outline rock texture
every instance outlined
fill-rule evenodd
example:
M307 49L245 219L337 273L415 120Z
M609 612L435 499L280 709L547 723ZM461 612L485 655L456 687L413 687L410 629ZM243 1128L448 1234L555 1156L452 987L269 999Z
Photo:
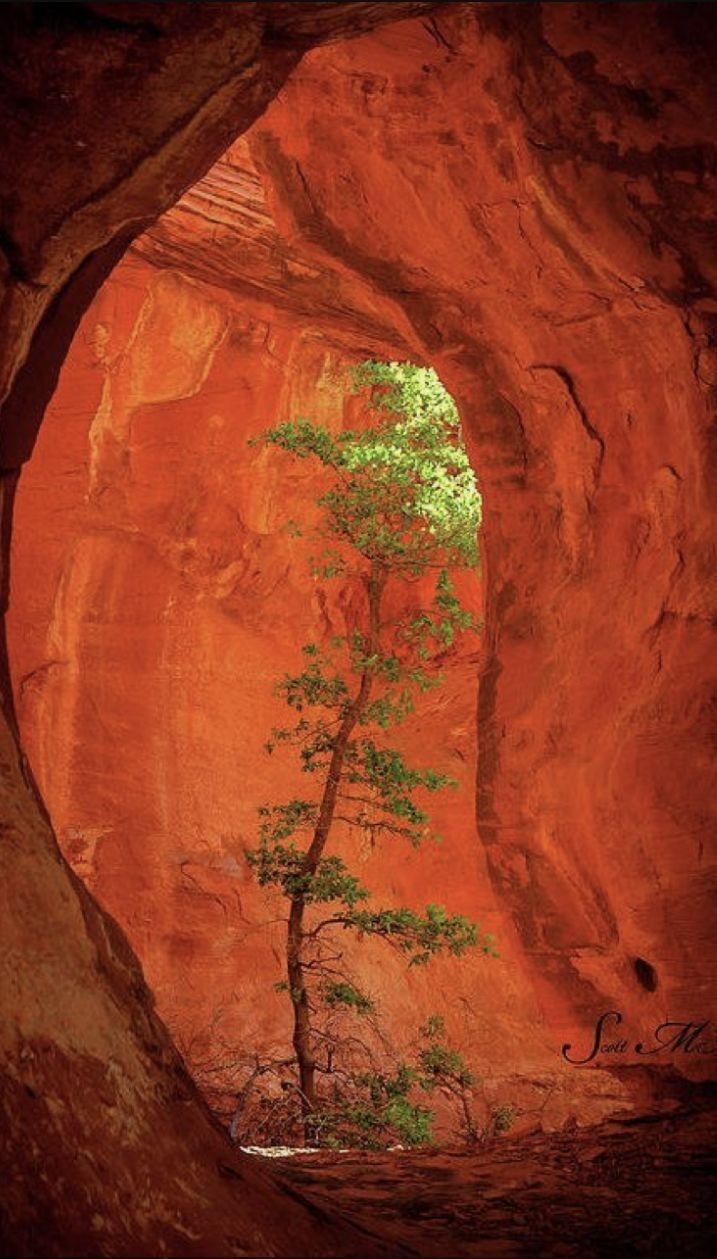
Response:
M707 7L467 6L425 22L406 23L343 48L314 52L252 133L251 150L271 184L270 201L277 225L289 239L387 293L410 320L415 351L429 358L459 402L484 495L487 630L479 693L478 831L497 896L517 926L530 976L557 1040L603 1009L618 1008L641 1023L668 1017L709 1018L713 967L714 707L714 496L711 489L715 395L714 123L717 103L709 67L717 30Z
M150 905L158 868L147 867L146 897L127 878L130 835L168 836L175 824L165 787L186 783L175 887L199 880L156 920L127 923L135 938L175 934L178 921L203 923L213 893L218 921L228 880L185 829L217 782L201 749L208 729L173 730L198 752L193 773L167 764L168 736L127 738L150 703L165 710L191 679L160 618L206 633L205 661L219 652L237 670L232 611L248 624L247 653L264 628L251 621L247 589L280 562L275 550L258 569L224 517L235 500L212 491L239 455L205 405L212 372L230 371L253 423L262 397L280 402L285 368L268 368L267 355L304 366L285 401L313 400L324 367L384 346L434 364L459 403L484 494L485 645L480 663L476 846L465 850L490 882L486 913L499 915L511 950L509 1009L532 1064L588 1032L601 1009L621 1009L639 1034L666 1018L709 1018L714 934L710 915L714 705L714 267L715 24L708 5L540 6L464 5L309 54L248 140L269 199L248 234L230 203L225 228L252 246L222 280L221 257L193 255L186 215L206 202L219 240L217 180L229 178L226 165L190 196L171 227L154 228L114 316L90 319L70 365L88 390L86 410L55 405L68 430L46 467L72 473L50 505L60 511L79 489L90 497L68 565L62 531L42 563L20 539L16 574L38 575L35 614L16 588L17 673L33 761L64 812L64 839L83 873L95 871L119 912ZM105 1216L106 1176L102 1168L88 1190L99 1219L95 1249L212 1248L282 1246L256 1232L271 1215L247 1179L242 1221L236 1199L208 1170L215 1138L190 1101L175 1163L193 1167L205 1207L153 1157L158 1139L175 1149L174 1110L149 1098L172 1078L160 1029L144 1040L136 1028L150 1015L130 962L107 925L58 861L10 735L3 789L8 799L7 882L13 913L3 918L3 963L24 1012L11 1060L18 1086L9 1104L18 1178L9 1225L26 1251L49 1246L52 1231L84 1245L70 1184L86 1194L89 1172L76 1170L78 1120L90 1155L106 1142L97 1135L98 1062L119 1062L121 1136L110 1166L119 1197ZM221 94L213 76L227 8L212 7L206 31L176 35L185 58L166 57L178 80L209 96L207 131L193 147L170 83L153 82L124 158L132 177L75 217L69 204L81 183L82 149L55 200L67 230L40 225L40 181L21 181L29 210L12 209L5 326L15 333L14 369L30 354L6 414L24 440L6 447L4 467L17 467L75 317L132 232L156 216L270 97L270 73L239 111L236 79ZM66 41L89 64L91 13L123 23L106 45L138 56L138 83L146 41L169 38L135 26L163 6L94 6ZM27 1193L38 1159L26 1143L31 1089L53 1120L43 1147L73 1152L70 1179ZM127 818L107 833L101 790L78 825L68 814L90 782L109 782L106 758L117 750ZM299 22L333 18L345 5L244 6L268 34L262 8L290 9ZM145 1176L155 1176L146 1207L134 1208L121 1241L120 1194ZM70 274L77 277L41 328L56 352L29 354L31 330ZM142 678L150 699L125 689L107 660L114 648ZM155 476L158 451L169 460L175 433L196 465L188 478L172 453L172 479ZM104 179L110 110L89 111ZM618 1095L646 1075L615 1055L612 1078ZM255 302L246 327L226 294L191 286L209 281ZM144 120L158 93L175 111L145 140ZM337 331L327 351L302 343L301 322ZM680 1072L708 1073L711 1059L679 1051L671 1060ZM228 51L222 75L256 62L256 45ZM32 27L41 75L59 38ZM150 772L156 785L155 820L135 810ZM23 44L32 10L19 5L7 30ZM216 681L194 711L227 712ZM185 311L186 341L172 346L168 313ZM265 46L283 76L286 44L270 33ZM37 1044L58 1044L60 1066L41 1068ZM239 502L261 523L262 506L245 483ZM50 749L55 716L65 739L56 766ZM250 373L229 369L231 336ZM121 622L126 589L142 614ZM226 776L237 771L233 745L221 751ZM71 605L88 610L74 642ZM79 662L92 662L91 680L71 678ZM217 555L206 544L221 534L233 541ZM570 1087L585 1100L592 1071ZM96 99L90 79L78 83L84 101ZM242 522L242 538L272 533ZM210 464L202 421L217 444ZM93 745L76 755L85 728Z
M263 750L272 725L282 724L287 710L272 694L276 680L296 667L304 641L328 638L352 623L355 591L310 578L311 521L320 487L311 469L247 444L270 420L308 414L336 425L359 418L347 390L347 358L319 322L249 305L248 299L139 259L145 243L114 271L83 321L18 493L10 623L10 650L23 743L67 857L98 899L120 922L140 956L163 1017L195 1066L287 1051L287 1001L271 989L282 976L280 910L255 885L243 853L256 840L257 806L307 790L291 757ZM427 697L397 738L412 763L433 765L457 778L460 787L431 802L431 813L444 843L416 854L390 844L376 851L364 840L347 854L380 902L423 906L432 899L477 919L500 940L501 960L436 963L412 974L387 949L359 947L354 960L399 1050L408 1045L430 1012L442 1013L452 1036L487 1080L486 1106L507 1101L534 1109L550 1094L547 1120L561 1122L576 1109L576 1084L587 1117L589 1093L616 1095L612 1080L581 1079L563 1062L541 1018L510 921L493 893L474 825L477 669L482 645L478 637L445 656L446 686ZM465 600L479 615L483 592L478 578L462 581ZM213 225L207 221L193 226L195 258ZM306 537L291 538L290 519L301 519ZM182 238L172 223L166 228L176 251ZM38 557L36 540L49 534L52 540Z
M121 932L95 904L61 859L24 755L18 749L9 681L3 668L0 768L3 909L0 972L4 1016L2 1035L2 1245L13 1253L272 1253L363 1251L368 1238L336 1231L322 1215L276 1198L264 1175L227 1154L225 1139L211 1126L156 1017L141 972ZM375 4L208 5L201 8L159 5L20 5L5 15L2 26L4 160L0 249L2 452L3 607L7 591L7 552L16 470L31 449L39 420L80 315L130 239L190 185L257 114L307 46L395 17L398 6Z
M606 1254L648 1256L676 1253L698 1259L711 1255L716 1239L711 1209L714 1198L713 1146L715 1122L714 1109L698 1107L693 1113L683 1112L647 1125L637 1120L616 1120L579 1132L539 1135L496 1141L477 1153L450 1151L336 1157L324 1153L281 1161L280 1168L288 1183L310 1189L325 1202L338 1195L359 1221L369 1209L385 1236L425 1257L467 1259L520 1259L538 1254L564 1259L599 1259Z
M324 3L300 0L296 3L211 3L202 7L159 4L75 4L61 8L29 3L15 5L4 21L0 49L4 66L0 108L6 120L2 198L2 281L0 387L4 440L0 466L10 469L26 458L80 314L127 244L194 182L263 109L306 49L322 39L336 39L429 7L422 3Z

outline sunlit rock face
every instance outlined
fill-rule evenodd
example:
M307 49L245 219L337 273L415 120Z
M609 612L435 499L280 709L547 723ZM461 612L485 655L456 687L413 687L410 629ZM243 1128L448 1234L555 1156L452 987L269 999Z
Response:
M704 123L716 115L708 67L716 29L705 8L575 7L468 6L425 23L406 24L339 50L313 53L251 135L251 149L270 182L275 220L293 243L301 240L318 266L325 257L390 295L412 324L413 336L459 402L484 494L487 627L480 670L477 835L498 901L520 935L522 961L546 1017L551 1043L570 1038L601 1009L618 1009L641 1031L666 1018L708 1018L714 946L711 912L714 764L709 748L714 719L714 527L713 458L715 298L714 153ZM692 1070L696 1058L678 1054L674 1064Z
M195 1065L287 1053L289 1028L286 998L272 989L283 977L284 907L257 888L244 857L257 838L256 806L307 792L292 756L264 750L272 726L285 722L286 708L272 693L277 679L299 666L303 642L324 642L357 622L360 591L310 576L315 501L324 483L310 466L247 443L271 421L306 415L334 426L361 420L360 405L349 393L347 349L292 312L272 312L176 270L151 266L133 251L106 284L82 323L18 498L11 650L23 739L65 854L105 908L119 920L141 958L161 1014ZM495 893L475 828L476 708L481 639L472 636L443 659L444 687L426 696L395 740L410 762L449 773L460 786L431 800L431 818L444 840L417 853L394 839L375 845L355 834L342 851L381 904L422 907L436 901L477 921L499 941L500 959L470 956L407 972L405 961L384 946L348 948L351 964L377 1003L396 1052L410 1052L421 1023L434 1012L488 1083L479 1112L503 1101L534 1110L554 1088L548 1123L575 1112L577 1075L561 1061L531 987L517 936ZM589 1098L616 1094L611 1080L579 1080L585 1114L593 1113ZM457 580L468 606L482 614L482 585L477 575ZM192 228L198 255L212 224L202 220ZM53 542L36 562L36 539L49 533ZM400 352L400 344L372 342L374 353ZM293 538L290 520L300 520L307 537Z
M275 1197L265 1177L236 1157L206 1117L156 1015L137 962L117 926L97 906L61 858L17 740L8 678L3 668L0 720L0 791L3 909L0 918L0 1062L2 1249L8 1253L255 1254L364 1252L367 1242L295 1202ZM0 100L3 134L0 345L2 574L4 612L13 487L80 315L130 240L180 195L260 112L300 56L315 40L347 36L406 11L404 4L267 4L196 6L132 5L15 6L1 25L3 72Z
M348 612L306 579L306 554L282 527L288 509L314 493L311 477L245 444L265 423L299 414L341 422L347 363L369 354L431 361L459 403L484 497L485 633L481 643L449 663L448 684L405 733L405 748L460 777L462 790L436 811L444 847L386 862L362 852L362 873L381 896L420 905L437 898L496 932L501 960L439 965L405 985L400 968L370 953L366 963L397 1043L405 1043L422 1015L436 1008L501 1100L512 1100L554 1123L573 1112L584 1120L633 1090L635 1052L603 1059L622 1074L574 1070L559 1058L563 1040L583 1049L602 1010L623 1011L630 1047L665 1018L707 1018L713 942L708 914L711 766L707 753L714 660L710 607L712 516L706 473L712 385L709 234L704 227L709 172L700 16L641 9L516 11L465 6L428 23L412 22L310 54L259 124L121 263L85 318L19 496L11 633L22 735L69 859L131 936L167 1019L183 1041L261 1050L281 1044L286 1017L269 987L278 973L281 939L242 864L256 806L288 781L261 750L267 728L281 715L270 689L318 621L326 632ZM680 1071L707 1072L709 1060L677 1053L669 1059Z

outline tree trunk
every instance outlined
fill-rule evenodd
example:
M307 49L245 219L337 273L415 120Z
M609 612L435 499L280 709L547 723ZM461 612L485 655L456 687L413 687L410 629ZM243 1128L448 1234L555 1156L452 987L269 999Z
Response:
M302 895L292 899L287 932L287 975L294 1016L293 1043L299 1074L304 1135L305 1142L310 1138L310 1115L316 1108L316 1067L312 1043L311 1012L306 984L303 960L304 928L306 901ZM344 715L334 744L314 835L304 862L304 873L315 874L330 835L348 744L354 729L367 704L373 686L373 673L366 669L362 674L357 694ZM368 579L369 623L369 657L379 650L380 604L388 573L374 561Z
M315 1062L311 1040L310 1008L304 978L304 969L302 961L303 929L305 910L304 898L295 898L291 904L287 940L287 973L294 1016L294 1025L292 1041L298 1066L305 1141L307 1137L307 1120L316 1105L315 1078Z

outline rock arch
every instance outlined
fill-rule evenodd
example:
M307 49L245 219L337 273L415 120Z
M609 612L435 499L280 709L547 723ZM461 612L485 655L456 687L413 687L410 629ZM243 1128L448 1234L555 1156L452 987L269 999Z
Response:
M271 184L273 216L285 237L350 290L393 304L405 343L434 362L461 405L485 485L488 653L481 674L478 828L497 890L518 927L530 976L556 1036L608 999L643 1017L706 999L713 934L708 910L711 764L706 751L714 720L714 503L709 492L713 461L716 298L709 226L714 204L714 24L707 6L463 6L309 55L255 131L251 152ZM8 690L2 754L6 804L3 975L16 1017L4 1048L12 1176L7 1229L17 1249L32 1253L63 1232L68 1248L152 1249L164 1243L178 1253L283 1251L271 1222L271 1187L251 1170L225 1162L221 1139L200 1116L126 944L59 858L16 743ZM261 110L307 46L397 17L398 5L251 5L197 6L66 5L51 19L48 6L17 6L5 34L17 60L31 48L25 96L47 81L46 105L16 113L9 167L24 172L22 187L6 194L4 327L8 434L3 461L9 487L32 442L31 401L40 412L79 313L130 237L156 217ZM311 1220L297 1207L296 1233L314 1254L335 1245L329 1222ZM68 107L57 160L28 143ZM122 107L127 136L114 147L108 101ZM147 1175L152 1189L128 1214L122 1199ZM633 959L647 956L660 985L641 981ZM67 50L67 72L47 70L59 46ZM35 1186L39 1161L48 1179Z

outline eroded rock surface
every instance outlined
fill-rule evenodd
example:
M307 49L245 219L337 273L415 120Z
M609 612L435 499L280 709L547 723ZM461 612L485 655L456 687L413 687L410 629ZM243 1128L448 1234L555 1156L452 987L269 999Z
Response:
M607 1254L630 1256L681 1255L702 1259L712 1254L716 1239L713 1215L715 1111L703 1102L671 1117L646 1122L629 1119L600 1124L588 1130L500 1140L478 1152L417 1152L303 1156L280 1162L282 1176L325 1204L340 1197L349 1215L361 1220L369 1215L386 1238L416 1254L439 1259L448 1255L463 1259L513 1259L545 1255L553 1259L600 1259Z
M132 254L116 270L82 323L18 497L10 644L24 745L51 811L63 852L100 901L120 921L142 961L163 1018L196 1065L285 1054L288 1034L286 999L271 988L283 976L284 909L256 887L244 854L257 838L257 806L307 791L292 757L264 751L271 727L285 721L286 708L273 692L277 678L297 668L302 644L346 631L355 616L356 590L310 577L311 523L321 486L311 468L247 443L275 419L308 415L336 426L357 419L344 348L329 341L328 328L287 311L275 312L167 268L158 270ZM450 1035L488 1083L482 1109L505 1102L543 1111L547 1122L561 1122L578 1107L586 1117L620 1095L612 1079L580 1074L565 1063L534 997L516 932L495 895L475 831L476 697L482 639L473 637L443 660L445 687L426 696L396 739L410 762L450 773L460 786L430 800L431 817L444 842L417 852L389 840L375 849L364 836L345 852L380 903L422 906L433 900L477 920L498 938L501 958L440 961L407 974L404 960L379 945L348 949L399 1051L408 1047L431 1012L445 1017ZM476 616L482 612L482 586L477 576L458 583ZM37 556L36 539L49 533L52 542ZM292 537L291 518L300 520L305 537ZM194 229L198 248L207 225Z
M279 560L257 569L252 551L192 549L192 538L237 537L210 479L225 473L227 425L210 428L218 457L210 466L202 426L223 408L204 409L210 374L228 363L232 327L252 373L240 383L247 414L280 397L284 375L266 357L303 364L303 383L288 401L315 398L321 353L302 343L301 322L338 329L325 360L391 348L433 363L459 402L484 493L486 635L480 667L477 829L464 841L510 939L509 1008L520 1045L541 1043L542 1061L607 1008L622 1009L639 1036L666 1017L709 1018L715 937L710 914L714 713L714 231L714 23L708 6L464 6L310 54L249 138L268 196L270 237L229 276L242 301L253 285L254 312L243 329L224 294L186 287L221 280L221 259L193 257L187 224L153 229L133 298L126 292L113 318L95 318L72 353L87 402L58 412L68 431L46 467L70 473L50 505L63 516L74 494L90 496L68 567L63 532L41 526L55 540L43 562L18 548L17 572L39 580L16 610L18 679L33 763L65 807L109 779L107 756L125 789L127 822L108 835L101 787L76 835L64 834L83 875L95 869L127 911L147 905L161 881L143 846L131 866L146 873L145 900L128 877L128 837L149 834L164 859L178 782L187 785L180 818L197 817L216 784L200 749L206 730L176 731L198 750L193 776L168 765L166 743L130 739L151 703L171 716L172 684L187 685L180 645L158 624L164 616L208 633L206 654L236 652L233 618L251 621L245 587ZM18 1185L9 1218L26 1251L86 1226L69 1185L99 1205L96 1245L206 1250L209 1237L227 1250L284 1244L255 1231L265 1219L259 1184L241 1196L249 1214L230 1232L237 1198L206 1171L216 1137L195 1112L177 1139L177 1159L196 1169L196 1186L179 1185L153 1158L158 1139L174 1149L173 1111L148 1100L152 1087L169 1088L159 1031L143 1042L131 1025L152 1016L117 942L103 977L104 918L89 930L9 739L5 761L8 810L4 976L22 1008L10 1110ZM119 1194L106 1217L107 1175L75 1158L65 1183L58 1172L28 1196L39 1156L24 1143L33 1090L53 1120L41 1149L76 1152L79 1122L91 1157L103 1140L94 1119L108 1055L123 1080L111 1169ZM198 167L173 158L132 204L109 200L79 231L85 258L128 232L155 215L222 148L222 102L213 96L211 135ZM12 300L4 309L18 337L17 368L64 261L29 263L35 246L18 210ZM171 935L181 918L203 926L212 895L224 931L226 870L206 872L206 848L187 872L201 884L129 931ZM216 223L217 184L227 167L191 194L201 221ZM148 1174L148 1206L123 1217L119 1196ZM187 344L167 345L169 309L192 311ZM170 444L178 433L198 474L185 480ZM130 690L108 659L108 643L141 681ZM672 1060L679 1071L711 1072L710 1059L682 1054ZM156 787L154 821L137 809L150 772ZM60 1044L60 1066L41 1070L37 1044ZM56 716L65 740L56 761L51 750ZM143 614L123 621L128 588ZM13 468L28 446L10 445L4 463ZM197 595L209 589L215 612L197 611ZM226 776L236 771L233 746L221 752ZM186 80L199 34L176 72ZM98 277L86 273L77 314ZM623 1071L613 1086L623 1096L633 1075ZM43 519L26 498L27 522ZM26 414L24 393L9 418ZM75 245L61 232L59 254Z
M211 1127L156 1015L139 968L123 936L78 883L59 854L25 759L18 751L9 682L3 669L0 769L3 909L0 972L2 995L2 1245L11 1253L272 1253L365 1248L319 1216L276 1197L260 1171L228 1156L223 1136ZM180 194L260 110L304 49L318 38L335 37L396 16L396 5L326 4L177 6L171 5L14 5L2 23L3 217L0 245L2 448L3 608L7 589L7 550L16 470L31 448L37 425L81 313L129 240Z
M487 634L480 681L477 831L498 897L518 928L531 981L560 1040L598 1009L619 1008L643 1026L658 1017L710 1017L713 964L714 719L714 496L712 491L715 333L714 126L717 103L708 65L717 30L707 7L577 7L466 6L424 23L405 23L340 50L314 52L251 134L251 150L270 182L270 204L279 229L319 264L325 258L389 294L410 320L417 349L429 357L458 401L483 491ZM312 105L321 83L322 109Z

